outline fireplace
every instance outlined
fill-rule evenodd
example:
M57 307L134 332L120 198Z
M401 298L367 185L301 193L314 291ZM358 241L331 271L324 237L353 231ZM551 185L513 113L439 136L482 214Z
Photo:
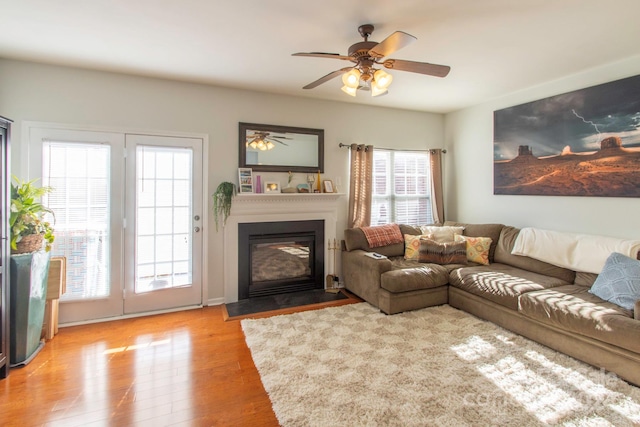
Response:
M317 289L323 289L325 225L323 220L306 220L304 221L291 221L244 223L238 223L238 299L245 299L254 297Z

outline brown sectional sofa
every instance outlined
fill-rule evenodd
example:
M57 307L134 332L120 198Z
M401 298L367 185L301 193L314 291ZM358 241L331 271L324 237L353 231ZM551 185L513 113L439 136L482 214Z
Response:
M344 250L342 257L342 272L346 289L388 314L392 314L446 303L590 364L611 371L633 384L640 385L640 301L636 302L634 312L603 300L588 292L597 274L576 272L527 257L510 254L520 229L499 224L464 224L447 222L443 225L462 225L466 236L492 238L488 265L470 263L466 265L448 265L426 264L404 259L404 243L373 248L369 246L362 230L357 228L345 230ZM401 224L402 234L421 235L419 228ZM388 257L384 259L374 259L366 256L366 252L376 252Z

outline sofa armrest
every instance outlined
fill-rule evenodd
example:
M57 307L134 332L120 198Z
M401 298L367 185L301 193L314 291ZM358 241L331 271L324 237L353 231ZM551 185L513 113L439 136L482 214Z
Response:
M634 311L634 319L639 320L640 320L640 300L638 300L635 302Z
M378 291L380 288L382 274L392 269L392 264L390 260L386 258L382 259L374 259L365 255L369 252L362 250L342 251L342 275L346 289L352 292L373 305L378 306Z

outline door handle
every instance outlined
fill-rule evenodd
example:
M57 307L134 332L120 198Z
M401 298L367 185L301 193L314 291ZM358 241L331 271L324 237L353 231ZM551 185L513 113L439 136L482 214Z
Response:
M200 227L196 227L198 226L194 227L194 232L199 232L200 231Z

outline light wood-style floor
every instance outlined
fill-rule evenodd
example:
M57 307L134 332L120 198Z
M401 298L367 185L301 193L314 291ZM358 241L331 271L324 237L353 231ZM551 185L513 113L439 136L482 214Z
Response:
M26 367L12 369L8 377L0 382L0 426L163 426L167 425L190 426L278 426L277 420L245 342L239 320L224 321L224 306L217 306L146 317L63 328ZM340 305L355 301L350 299L329 305ZM320 308L308 305L303 309ZM303 310L289 309L284 313Z

